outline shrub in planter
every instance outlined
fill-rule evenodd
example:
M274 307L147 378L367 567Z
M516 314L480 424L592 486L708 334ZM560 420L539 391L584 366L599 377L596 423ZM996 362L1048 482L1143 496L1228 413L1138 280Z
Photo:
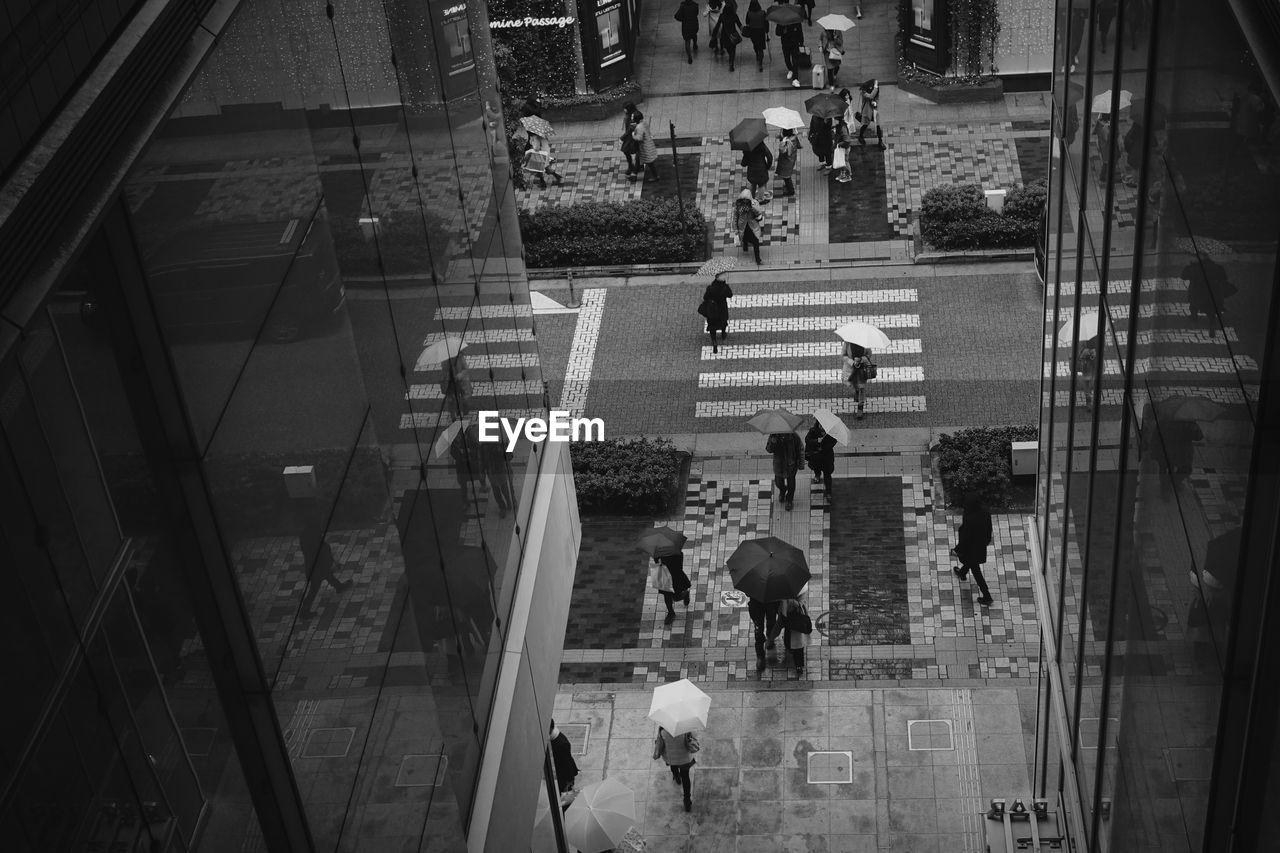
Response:
M1046 192L1043 181L1027 187L1014 187L1007 195L1003 213L997 213L987 208L982 188L974 184L961 184L936 187L925 193L921 203L921 237L932 247L943 251L1026 247L1034 244L1039 227L1039 219Z
M625 101L634 99L642 90L636 81L627 81L599 93L586 93L561 96L548 96L543 99L543 103L547 110L555 110L588 105L620 103Z
M932 450L938 454L939 472L948 502L953 506L962 506L968 496L976 495L990 508L997 509L1009 506L1012 481L1009 460L1012 441L1032 441L1038 438L1037 427L1030 425L999 427L978 427L961 430L953 435L944 433Z
M430 275L433 268L439 273L443 271L448 261L450 237L441 219L429 213L425 214L426 230L424 239L423 218L413 211L402 211L380 218L376 248L373 240L367 240L354 218L333 216L329 221L340 268L345 275L379 276L378 251L382 255L383 271L388 275Z
M1038 223L1043 208L1047 200L1047 183L1043 178L1028 185L1014 187L1008 191L1003 209L1003 217L1023 221Z
M578 505L581 513L663 514L672 506L679 492L682 455L668 439L608 439L598 442L573 442L570 447Z
M686 204L682 223L678 204L674 199L641 200L622 203L588 203L519 211L519 223L525 248L526 264L532 267L632 264L697 261L705 258L705 218L691 202Z

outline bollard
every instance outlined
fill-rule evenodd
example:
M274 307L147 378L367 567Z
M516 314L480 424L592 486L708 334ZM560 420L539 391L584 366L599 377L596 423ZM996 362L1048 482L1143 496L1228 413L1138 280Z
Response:
M567 278L569 289L569 299L567 305L570 308L579 308L580 304L577 298L574 286L574 274L572 269L567 271Z

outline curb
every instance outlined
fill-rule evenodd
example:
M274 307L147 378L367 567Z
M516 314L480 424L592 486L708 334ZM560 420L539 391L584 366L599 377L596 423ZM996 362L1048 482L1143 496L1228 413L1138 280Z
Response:
M1034 249L1027 248L1014 250L979 250L967 252L921 252L914 256L913 262L917 264L948 264L998 262L1034 262Z

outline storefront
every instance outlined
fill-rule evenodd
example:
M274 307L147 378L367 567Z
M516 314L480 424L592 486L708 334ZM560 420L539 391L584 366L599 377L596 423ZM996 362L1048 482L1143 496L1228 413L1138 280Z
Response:
M588 87L597 92L607 89L633 76L635 49L637 38L636 26L638 13L638 0L578 0L584 73Z
M911 0L911 15L905 38L905 54L907 61L924 70L939 74L945 73L950 64L948 21L949 15L948 0Z
M432 21L440 67L439 79L442 90L443 100L447 101L474 92L476 87L475 63L470 34L465 0L437 0L431 4Z

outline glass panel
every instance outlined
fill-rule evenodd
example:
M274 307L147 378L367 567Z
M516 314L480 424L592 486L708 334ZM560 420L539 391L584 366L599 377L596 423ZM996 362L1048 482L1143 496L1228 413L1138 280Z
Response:
M3 821L5 828L16 830L12 837L34 849L42 851L77 849L76 845L93 836L89 828L101 818L94 794L100 779L87 773L85 764L76 748L72 729L59 717L50 727L23 775L21 784L14 789L15 795L5 811ZM90 696L87 710L95 707Z

